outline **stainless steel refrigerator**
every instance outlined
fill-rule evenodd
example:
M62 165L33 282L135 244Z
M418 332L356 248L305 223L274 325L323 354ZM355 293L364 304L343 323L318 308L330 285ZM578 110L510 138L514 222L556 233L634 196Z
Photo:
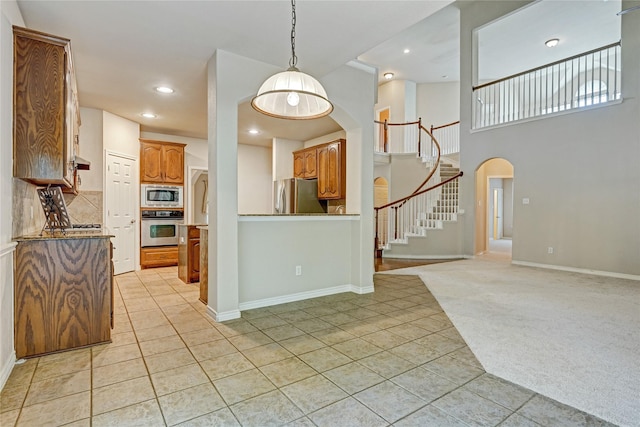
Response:
M293 178L274 181L274 201L273 212L277 214L296 213L327 213L327 202L323 200L318 200L317 187L317 179L308 179Z

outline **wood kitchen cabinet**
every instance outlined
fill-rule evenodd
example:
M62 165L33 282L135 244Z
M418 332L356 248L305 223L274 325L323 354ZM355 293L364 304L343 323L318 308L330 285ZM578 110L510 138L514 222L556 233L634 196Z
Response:
M208 226L199 226L200 234L200 265L201 269L200 274L200 295L199 300L206 305L208 304L208 274L209 276L208 267Z
M316 147L306 149L297 151L293 153L294 161L294 177L299 178L317 178L317 168Z
M140 157L141 161L140 174L140 179L141 183L173 184L181 186L184 182L184 150L185 144L176 143L143 139L140 139L141 145L141 152Z
M187 283L198 282L200 279L200 230L197 225L180 225L178 235L179 239L178 250L178 276L183 282Z
M111 260L111 236L99 235L87 237L67 236L57 237L43 237L19 238L15 253L14 310L15 349L17 358L41 355L110 341L113 311L113 272Z
M140 263L142 269L155 267L174 266L178 265L178 246L158 246L156 247L143 247L140 251Z
M13 176L38 185L59 185L67 189L75 190L77 183L77 171L74 159L78 149L78 137L80 121L76 82L70 47L70 40L44 33L14 26L14 140L13 147L14 163Z
M346 148L344 139L340 139L317 147L318 190L318 198L323 200L336 199L343 199L346 195Z

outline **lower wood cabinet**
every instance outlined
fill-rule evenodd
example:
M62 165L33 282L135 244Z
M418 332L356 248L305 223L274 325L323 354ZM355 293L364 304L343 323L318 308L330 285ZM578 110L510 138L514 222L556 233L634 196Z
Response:
M206 305L208 304L208 227L200 227L200 264L201 268L200 275L200 296L199 300Z
M145 247L141 248L141 256L140 258L141 268L161 267L168 266L174 266L178 265L178 246L159 246L157 247Z
M179 243L178 248L178 276L183 282L187 283L198 282L200 279L200 230L197 225L180 225L178 232Z
M19 239L15 254L14 309L15 350L17 358L36 356L102 343L109 342L112 324L113 273L111 261L111 244L109 236L94 237L72 237Z

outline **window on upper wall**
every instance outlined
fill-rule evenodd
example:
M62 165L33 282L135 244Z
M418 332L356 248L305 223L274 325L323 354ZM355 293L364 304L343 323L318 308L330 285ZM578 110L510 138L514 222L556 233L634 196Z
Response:
M547 0L541 0L480 28L475 31L475 62L473 94L474 129L489 127L614 101L621 99L621 17L617 14L621 9L621 0L599 1L571 2Z

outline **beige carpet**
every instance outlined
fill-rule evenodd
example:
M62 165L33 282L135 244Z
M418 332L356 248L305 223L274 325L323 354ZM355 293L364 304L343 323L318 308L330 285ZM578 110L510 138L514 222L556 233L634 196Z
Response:
M418 274L439 302L484 367L488 372L621 426L640 426L640 282L635 281L524 267L511 265L505 257L493 256L482 258L394 270L392 274Z

